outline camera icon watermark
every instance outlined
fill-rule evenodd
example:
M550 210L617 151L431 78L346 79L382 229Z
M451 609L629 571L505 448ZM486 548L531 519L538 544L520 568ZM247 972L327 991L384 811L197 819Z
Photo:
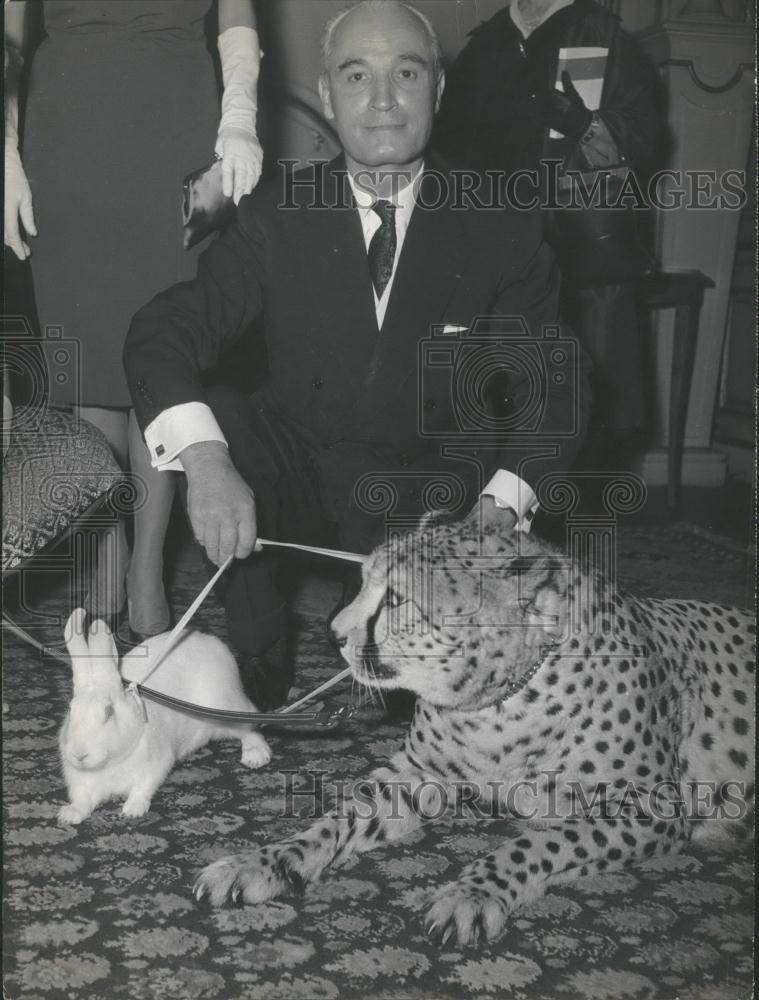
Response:
M79 340L64 336L62 326L46 326L43 338L35 337L26 316L7 316L2 318L2 337L0 345L0 362L14 408L12 420L14 435L34 435L40 432L50 408L50 398L65 398L71 406L79 403L82 367L81 344ZM51 429L46 427L46 433L50 435Z
M537 337L531 333L522 317L481 316L474 319L470 326L434 325L430 337L420 341L418 363L419 435L424 438L475 446L487 439L508 437L509 442L528 440L532 443L576 436L580 432L578 354L578 343L556 326L545 326ZM572 405L562 407L561 422L554 425L548 405L549 396L556 393L570 397Z

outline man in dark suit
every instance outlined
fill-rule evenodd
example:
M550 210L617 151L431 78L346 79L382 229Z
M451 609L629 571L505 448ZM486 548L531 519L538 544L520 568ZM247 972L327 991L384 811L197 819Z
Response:
M343 547L363 552L382 539L390 496L393 518L417 515L447 492L450 507L462 514L475 503L501 506L504 528L527 527L537 504L533 490L543 473L568 467L581 442L587 411L584 368L568 342L545 338L557 315L558 272L533 213L476 210L458 205L456 179L440 160L423 158L444 84L438 41L427 19L408 4L368 0L333 18L324 35L320 92L326 116L334 123L346 152L335 162L259 188L240 202L237 223L202 254L197 279L162 293L135 316L125 347L125 364L135 406L156 466L181 468L187 475L189 517L196 537L217 565L233 553L237 560L226 574L225 602L230 633L246 672L257 671L258 699L269 706L284 701L292 674L282 659L284 608L267 554L253 552L257 535L318 543L327 533ZM270 373L264 388L246 400L205 393L200 375L260 317L264 322ZM499 386L501 419L489 413L486 382Z

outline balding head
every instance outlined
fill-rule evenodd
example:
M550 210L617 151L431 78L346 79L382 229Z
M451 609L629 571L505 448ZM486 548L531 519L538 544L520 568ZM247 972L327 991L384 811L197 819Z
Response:
M409 4L398 0L365 0L336 15L326 28L323 40L324 71L320 79L319 88L326 117L334 123L344 147L349 168L392 172L407 171L419 165L431 133L433 117L442 94L444 79L440 61L440 47L433 29L426 17Z
M340 24L354 13L366 8L384 9L393 6L402 8L419 23L427 37L433 62L434 72L439 73L443 68L442 52L439 40L430 20L424 14L411 4L400 0L361 0L361 2L351 4L340 11L329 20L325 26L321 39L322 74L327 73L334 50L334 38Z

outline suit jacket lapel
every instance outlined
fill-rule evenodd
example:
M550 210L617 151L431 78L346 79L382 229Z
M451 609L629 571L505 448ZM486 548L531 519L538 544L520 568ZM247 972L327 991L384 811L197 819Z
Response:
M391 393L395 395L416 371L416 341L429 336L431 324L443 323L448 303L456 291L461 278L465 242L461 214L451 208L452 180L447 171L441 169L433 158L425 172L398 263L385 318L372 361L370 377L386 364L396 369ZM447 196L443 201L439 177L448 185ZM400 357L406 360L404 371L397 370ZM413 347L408 342L410 337L415 339Z
M425 172L399 260L389 301L383 331L391 331L400 323L407 327L410 320L420 318L427 323L439 322L460 278L459 264L463 250L462 228L460 214L451 209L452 180L449 174L437 168L434 159ZM441 196L441 183L447 185L445 201Z
M311 303L311 328L315 342L311 344L312 353L322 356L344 383L345 395L352 399L355 393L350 387L356 387L370 363L378 335L373 291L370 278L361 223L347 179L343 157L328 164L321 177L323 184L317 184L317 196L326 207L308 208L308 224L302 229L307 241L302 251L307 259L306 274L308 287L304 290Z

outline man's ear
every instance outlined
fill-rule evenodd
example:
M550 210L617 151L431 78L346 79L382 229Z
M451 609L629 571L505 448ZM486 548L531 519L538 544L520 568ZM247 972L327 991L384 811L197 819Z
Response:
M445 79L445 71L441 68L439 72L436 88L435 113L439 111L440 106L445 87L446 80Z
M330 82L326 72L320 75L318 82L318 89L323 111L325 116L329 120L334 120L335 115L332 106Z

